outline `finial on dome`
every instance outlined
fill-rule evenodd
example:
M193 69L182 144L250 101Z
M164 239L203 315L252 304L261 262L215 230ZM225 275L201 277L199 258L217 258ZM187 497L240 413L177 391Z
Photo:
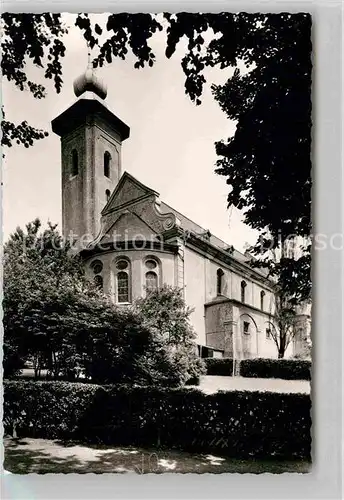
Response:
M89 45L88 46L88 68L93 68L91 57L91 51Z
M86 71L81 75L75 79L73 86L76 97L78 97L87 91L92 92L98 96L102 99L105 99L107 95L107 90L106 86L103 81L97 78L95 74L91 58L91 52L88 44L88 63Z

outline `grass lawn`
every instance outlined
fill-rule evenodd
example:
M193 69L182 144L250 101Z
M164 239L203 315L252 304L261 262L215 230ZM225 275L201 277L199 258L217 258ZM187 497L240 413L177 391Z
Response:
M252 473L281 473L285 472L306 473L310 471L311 463L304 461L282 461L240 460L206 454L192 454L184 452L168 450L152 450L129 447L86 446L75 443L64 443L57 441L26 438L21 439L5 438L4 443L5 452L4 469L15 474L42 473L118 473L135 472L139 474L154 473Z

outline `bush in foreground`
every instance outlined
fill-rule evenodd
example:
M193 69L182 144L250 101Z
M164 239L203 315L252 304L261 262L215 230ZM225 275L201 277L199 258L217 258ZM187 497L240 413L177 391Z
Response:
M286 359L270 359L258 358L256 359L249 359L241 361L240 366L240 375L244 377L271 378L276 378L290 380L311 380L311 361L306 360Z
M147 375L145 379L150 385L171 386L178 386L186 384L193 384L198 381L200 376L206 373L205 363L196 353L196 333L191 325L190 318L192 311L186 304L180 288L165 285L154 290L147 290L146 297L136 300L134 308L143 319L143 325L153 333L154 340L152 347L140 361L141 371Z
M195 389L179 389L126 386L102 386L62 382L38 382L4 381L4 432L11 433L15 421L18 436L54 439L72 439L101 444L175 448L196 452L219 453L232 457L279 458L283 459L310 458L311 440L310 432L311 424L310 408L311 404L309 395L233 391L206 395Z
M80 257L71 252L70 243L65 241L55 225L49 223L47 228L42 230L41 220L37 219L26 225L25 229L17 228L4 246L4 364L4 378L14 378L20 373L25 362L32 361L35 377L39 379L42 369L47 369L47 379L76 381L81 376L95 383L137 383L145 385L180 386L204 373L204 364L196 355L195 333L189 321L190 311L186 306L180 290L172 287L166 287L150 292L132 308L117 308L102 291L85 276L83 263Z

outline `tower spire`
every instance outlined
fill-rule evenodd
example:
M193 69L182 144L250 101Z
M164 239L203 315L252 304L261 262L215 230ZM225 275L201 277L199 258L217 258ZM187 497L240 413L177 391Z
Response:
M106 86L103 81L97 78L93 67L91 53L91 49L89 43L87 43L87 68L85 72L77 78L74 82L74 92L77 98L78 97L86 92L91 92L99 97L104 100L107 95L107 90Z
M87 44L87 52L88 60L87 69L92 69L93 71L93 66L91 56L91 49L88 41Z

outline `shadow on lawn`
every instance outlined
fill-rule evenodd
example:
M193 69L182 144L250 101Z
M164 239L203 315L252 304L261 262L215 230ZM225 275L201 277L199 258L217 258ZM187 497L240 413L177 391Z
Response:
M76 472L80 464L79 460L76 458L65 458L53 457L49 454L44 453L43 451L37 450L18 448L14 445L9 446L5 444L5 450L4 469L16 474L41 473L61 473Z
M43 473L114 473L135 472L140 474L155 473L159 474L168 472L181 473L273 473L277 474L287 472L306 473L310 471L310 463L303 461L293 461L287 462L277 461L241 460L203 454L194 454L172 450L160 450L123 447L87 446L72 442L26 439L4 439L5 453L4 468L14 474Z

